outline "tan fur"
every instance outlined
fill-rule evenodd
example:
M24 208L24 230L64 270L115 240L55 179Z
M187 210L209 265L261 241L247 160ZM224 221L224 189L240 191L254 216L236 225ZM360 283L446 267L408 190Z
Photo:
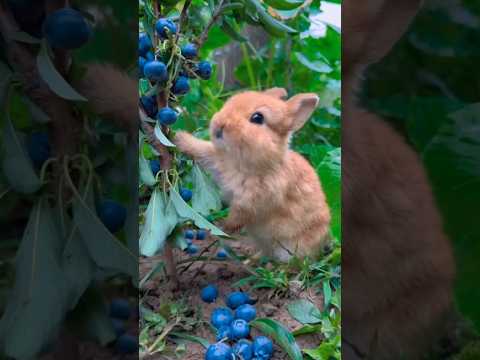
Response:
M366 65L381 58L404 32L417 10L420 1L373 0L365 3L354 0L345 0L343 4L344 28L344 52L342 148L343 187L342 196L343 217L342 298L343 359L347 360L363 358L377 360L420 359L442 331L444 318L451 306L454 265L451 247L442 229L442 224L425 171L417 155L395 131L382 119L358 106L356 96L358 84Z
M318 178L314 170L302 156L288 148L289 137L294 130L299 130L308 119L318 103L318 97L314 94L300 94L287 101L280 100L287 95L285 90L276 88L263 92L244 92L229 99L221 110L212 119L210 129L212 142L202 141L185 132L178 132L174 141L181 151L191 156L213 173L230 205L230 214L225 223L225 231L236 231L243 227L256 241L264 253L284 261L288 260L292 254L315 256L320 254L322 246L327 243L330 218L330 213ZM265 117L264 125L253 124L249 120L251 115L259 110ZM223 138L218 139L214 136L219 128L223 128Z
M138 107L138 99L137 80L129 76L119 69L107 64L89 64L85 75L73 85L79 92L88 99L88 103L95 111L99 115L115 123L120 127L136 138L139 124Z

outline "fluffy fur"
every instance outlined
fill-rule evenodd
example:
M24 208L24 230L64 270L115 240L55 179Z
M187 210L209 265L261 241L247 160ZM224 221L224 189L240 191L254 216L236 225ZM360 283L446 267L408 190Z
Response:
M263 252L285 262L294 254L301 256L320 254L322 248L328 241L330 214L319 180L314 170L302 156L289 149L288 145L291 134L302 127L314 110L318 103L318 97L314 94L300 94L286 101L282 100L286 95L285 89L274 88L265 92L245 92L232 97L212 119L210 129L212 142L200 140L185 132L176 133L175 143L181 151L191 156L213 173L230 205L230 214L225 223L224 227L227 232L235 232L244 226ZM256 112L262 113L266 122L261 125L250 122L250 117ZM215 136L223 128L222 138Z
M417 155L395 131L384 120L360 107L355 96L361 75L368 64L381 58L402 34L415 14L420 1L371 0L365 3L354 0L345 0L343 4L344 26L344 72L343 105L343 185L342 198L343 216L342 299L343 359L348 360L365 358L375 360L420 359L442 331L445 317L451 308L454 265L451 247L442 229L442 224L425 171Z

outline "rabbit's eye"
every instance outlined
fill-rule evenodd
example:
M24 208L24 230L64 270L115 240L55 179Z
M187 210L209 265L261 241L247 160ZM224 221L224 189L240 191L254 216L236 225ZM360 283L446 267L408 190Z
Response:
M256 112L251 116L250 121L251 122L257 124L263 124L264 122L264 118L263 114L259 113L260 112Z

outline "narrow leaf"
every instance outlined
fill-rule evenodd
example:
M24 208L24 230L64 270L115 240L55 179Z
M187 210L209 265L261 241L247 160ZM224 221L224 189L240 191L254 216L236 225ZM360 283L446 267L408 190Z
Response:
M271 319L265 318L261 318L253 321L249 324L253 327L256 328L267 335L273 338L285 351L289 356L291 360L302 360L303 358L301 351L292 334L283 325L276 321Z
M298 321L303 324L313 324L320 323L321 312L313 303L309 301L304 299L300 299L289 304L287 308L290 315Z
M59 96L65 99L75 101L87 101L87 99L80 94L74 89L71 86L62 76L57 70L52 62L48 53L48 50L46 42L42 42L42 45L39 53L37 57L37 66L39 73L42 78L47 84L52 91Z
M206 349L210 346L210 345L209 341L203 338L187 334L183 333L174 332L170 332L169 336L170 335L179 338L183 339L200 344L201 345Z
M163 133L160 125L157 121L157 123L155 126L154 131L155 135L160 142L164 145L168 147L175 147L175 146Z

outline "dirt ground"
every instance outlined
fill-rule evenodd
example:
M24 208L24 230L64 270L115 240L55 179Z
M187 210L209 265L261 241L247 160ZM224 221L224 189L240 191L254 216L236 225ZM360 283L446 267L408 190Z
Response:
M196 262L186 272L179 271L179 289L173 290L171 286L163 281L163 276L153 279L146 284L147 291L143 298L144 305L154 311L163 303L175 301L182 299L193 309L201 303L203 320L208 322L212 311L217 307L226 306L224 300L226 295L235 290L230 286L237 281L250 275L246 269L231 259L226 261ZM292 331L302 326L301 324L292 318L287 311L287 307L290 302L303 298L310 300L320 308L323 302L321 296L315 294L313 290L303 291L299 289L292 289L286 294L281 297L274 295L271 290L259 289L252 291L245 287L240 290L248 292L251 297L256 300L257 318L266 317L277 320ZM200 297L200 291L206 284L215 284L219 289L219 298L216 303L210 304L203 303ZM188 360L204 360L205 349L197 343L187 342L187 351L181 359ZM300 348L315 348L321 341L320 335L307 335L296 338ZM140 259L140 280L159 261L160 257ZM235 241L228 244L239 254L253 254L253 248L242 241ZM201 326L191 334L207 339L211 343L215 342L215 336L208 326ZM273 360L288 359L288 355L276 344ZM174 250L175 257L178 262L190 258L188 255L179 250ZM202 251L214 240L210 238L204 241L195 241ZM147 359L175 359L160 355L152 355ZM215 256L215 248L204 254ZM254 329L251 334L254 336L260 334Z

